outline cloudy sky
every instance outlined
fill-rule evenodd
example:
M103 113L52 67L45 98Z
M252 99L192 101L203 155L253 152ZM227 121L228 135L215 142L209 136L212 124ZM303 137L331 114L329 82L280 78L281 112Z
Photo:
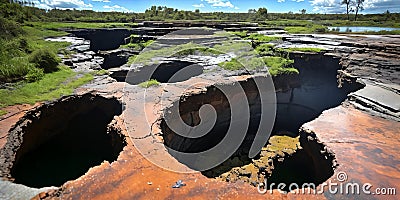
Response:
M86 9L100 11L142 12L153 5L171 7L186 10L200 9L201 12L212 12L216 11L231 12L246 12L250 9L262 7L266 7L269 12L287 12L291 11L297 13L302 9L306 9L307 13L345 13L345 8L339 4L341 0L34 0L36 6L47 9L55 8L66 9ZM396 12L400 12L400 0L365 0L364 6L365 10L361 13L382 13L388 10L392 13Z

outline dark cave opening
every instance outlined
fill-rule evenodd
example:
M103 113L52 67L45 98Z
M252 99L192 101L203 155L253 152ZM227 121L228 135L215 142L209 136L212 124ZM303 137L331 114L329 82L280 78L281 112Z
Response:
M30 113L31 122L21 129L22 140L15 155L15 160L11 169L11 176L15 179L14 182L37 188L49 186L60 186L67 181L75 179L86 173L90 168L98 165L105 161L112 162L116 160L126 143L125 139L118 130L108 126L114 117L122 113L122 105L117 99L107 99L103 97L87 94L82 96L74 96L63 99L49 106L42 106L36 113Z
M149 76L151 74L150 79L154 79L162 83L172 83L181 82L189 79L195 76L201 75L203 72L203 66L190 62L186 61L174 60L169 61L164 61L158 64L147 65L136 70L132 70L128 72L126 78L125 82L134 85L144 82L149 80Z
M305 123L318 117L324 110L338 106L347 98L347 94L362 88L361 84L355 82L345 83L339 89L337 81L337 71L340 67L336 58L323 56L318 58L301 57L295 58L295 67L300 70L300 75L278 77L274 78L277 100L277 109L275 123L273 128L272 135L289 135L293 137L300 136L301 148L292 155L286 156L283 162L274 162L275 167L270 175L271 182L284 183L311 183L320 184L333 174L333 155L321 154L326 147L313 140L304 139L299 132L299 128ZM204 136L194 139L181 136L173 132L163 119L161 123L165 146L181 152L194 153L204 151L218 144L225 137L226 131L230 125L230 110L229 103L221 92L210 87L205 94L192 95L179 104L180 117L187 125L194 126L199 124L198 110L203 104L211 104L217 112L217 121L213 129ZM234 167L246 165L253 161L247 156L259 124L260 100L256 98L250 99L251 94L257 93L256 88L251 80L241 84L248 98L251 115L250 123L245 140L231 158L230 166L224 166L222 171L221 166L202 172L207 177L214 178L230 171ZM240 160L232 163L232 159ZM190 163L183 163L190 166ZM251 177L249 173L245 175Z

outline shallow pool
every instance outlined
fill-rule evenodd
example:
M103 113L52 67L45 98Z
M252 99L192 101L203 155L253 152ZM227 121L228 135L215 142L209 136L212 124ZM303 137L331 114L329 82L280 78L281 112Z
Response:
M382 27L365 27L359 26L361 27L349 26L342 26L338 27L328 27L328 29L332 31L345 32L365 32L374 31L372 32L387 31L400 30L400 28Z

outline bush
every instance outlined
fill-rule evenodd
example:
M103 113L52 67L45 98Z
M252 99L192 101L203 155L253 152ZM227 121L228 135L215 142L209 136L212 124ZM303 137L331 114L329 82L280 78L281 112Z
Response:
M26 81L30 82L34 82L39 80L43 78L44 77L44 73L43 69L35 68L37 67L32 67L26 75L25 78Z
M60 59L53 53L45 49L40 49L38 50L33 52L30 58L30 62L35 64L35 67L42 69L43 69L45 73L48 73L53 72L58 70L58 65L60 61Z
M23 80L24 78L29 72L31 68L35 68L30 64L29 64L27 60L23 58L1 58L0 61L0 83L7 82L13 82Z

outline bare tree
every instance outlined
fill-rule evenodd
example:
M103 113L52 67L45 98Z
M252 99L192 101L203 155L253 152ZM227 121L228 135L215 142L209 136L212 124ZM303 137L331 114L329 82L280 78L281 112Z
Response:
M348 20L350 20L349 12L350 13L352 11L350 6L352 2L352 0L342 0L341 5L347 4L346 5L346 12Z
M355 21L357 21L357 18L358 12L364 10L363 5L363 4L365 0L356 0L355 16Z

